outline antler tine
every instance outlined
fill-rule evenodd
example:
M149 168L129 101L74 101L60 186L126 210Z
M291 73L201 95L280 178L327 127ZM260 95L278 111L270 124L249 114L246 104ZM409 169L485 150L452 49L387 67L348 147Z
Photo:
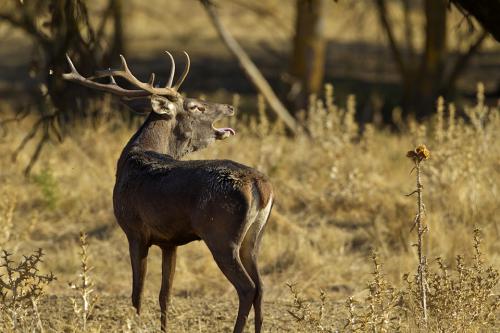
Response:
M71 59L68 54L67 52L65 55L71 70L71 74L76 74L80 75L79 74ZM67 76L68 74L64 73L66 74L63 74L63 77Z
M126 79L131 83L145 90L150 91L146 88L148 88L148 86L153 86L151 84L147 84L137 79L131 72L124 56L120 54L120 57L122 65L123 73L122 77Z
M109 76L110 80L110 83L113 84L117 85L116 81L115 80L113 75L111 75ZM108 68L109 72L111 69L112 68Z
M117 85L117 84L113 76L111 74L110 79L111 83Z
M95 89L109 92L125 97L130 98L145 97L150 95L151 93L147 91L143 90L130 90L119 87L114 80L114 78L110 74L111 80L111 84L104 84L93 81L89 78L83 77L77 70L68 54L66 56L70 69L70 73L65 73L61 76L67 80L73 82Z
M183 72L181 76L173 88L173 89L177 91L180 87L181 85L184 81L189 71L190 67L190 58L187 52L185 51L183 51L186 57L186 61L187 61Z
M171 61L171 68L169 78L167 83L165 87L167 88L171 88L172 86L173 80L175 73L175 63L174 59L172 55L169 51L165 51L165 52L169 57Z
M149 78L148 84L152 87L154 87L155 73L151 73L150 80Z
M131 73L125 58L121 53L119 56L121 61L122 67L123 70L127 73L128 73L133 76Z

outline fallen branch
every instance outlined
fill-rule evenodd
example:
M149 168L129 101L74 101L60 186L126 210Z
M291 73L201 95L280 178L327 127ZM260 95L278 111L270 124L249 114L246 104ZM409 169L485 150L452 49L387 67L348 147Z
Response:
M213 24L222 40L237 59L245 73L257 89L267 101L270 107L285 124L290 131L295 134L297 128L297 124L295 120L283 105L259 70L231 34L225 29L220 20L212 1L208 0L199 0L207 12Z

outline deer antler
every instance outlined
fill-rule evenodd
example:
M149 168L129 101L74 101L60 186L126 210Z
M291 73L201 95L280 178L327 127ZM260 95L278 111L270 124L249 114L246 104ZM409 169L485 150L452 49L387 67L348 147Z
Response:
M70 73L65 73L61 76L65 79L69 81L81 84L90 88L110 92L120 96L131 98L144 97L151 95L149 92L142 90L133 90L125 89L117 85L114 80L113 76L110 76L112 82L108 84L104 84L93 81L91 79L83 77L77 70L72 62L70 57L66 53L66 57L71 70Z
M174 86L173 88L174 90L178 90L185 79L186 78L190 68L190 59L188 53L185 51L183 51L183 52L186 57L186 64L183 72L180 78Z
M181 76L174 86L172 87L173 80L175 73L175 63L174 59L172 55L169 51L165 51L165 52L169 57L171 61L171 70L168 81L165 88L171 88L177 91L178 90L185 79L189 71L190 67L190 60L189 56L186 51L182 51L185 55L187 60L186 63L184 70Z
M173 78L175 73L175 62L173 57L170 52L166 51L170 58L172 64L168 82L164 88L154 87L155 74L152 73L148 82L142 82L133 75L129 68L124 56L120 55L122 65L120 69L110 69L97 71L95 75L90 77L86 78L79 74L69 56L66 55L71 71L72 72L63 74L64 79L84 85L88 87L109 92L128 98L146 97L150 95L158 95L175 97L179 96L178 90L189 72L190 64L190 60L188 54L184 52L187 59L186 67L177 83L172 87ZM133 85L141 89L139 90L133 90L125 89L117 85L114 79L114 75L120 77L126 80ZM111 83L104 84L93 81L95 78L110 77Z
M89 79L111 76L110 77L114 76L121 77L137 87L152 94L158 95L171 96L178 96L177 90L169 87L162 88L158 88L153 86L155 76L152 74L149 82L143 82L136 78L132 73L129 68L125 58L123 55L120 55L121 63L122 64L121 69L116 70L112 69L97 71L96 74Z
M168 82L167 83L165 87L167 88L171 88L172 86L173 80L175 73L175 63L174 59L172 55L169 51L165 51L165 52L169 57L171 61L171 69Z

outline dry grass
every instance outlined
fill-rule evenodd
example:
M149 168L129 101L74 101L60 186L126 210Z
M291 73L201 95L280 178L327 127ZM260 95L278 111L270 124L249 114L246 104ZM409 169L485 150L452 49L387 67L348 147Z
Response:
M335 103L333 87L327 86L326 101L314 100L304 118L310 136L303 133L292 139L283 134L283 126L267 119L261 102L260 117L246 121L233 119L238 135L195 154L190 158L229 158L258 168L269 175L277 191L277 199L261 249L261 266L267 291L265 331L316 331L293 320L286 310L294 311L294 296L288 292L287 283L295 283L303 301L309 303L317 322L324 328L343 328L350 309L340 311L348 296L365 305L374 288L365 288L372 271L369 259L370 249L377 248L379 261L384 263L384 280L390 288L397 290L405 285L402 274L415 272L417 261L410 231L415 203L403 195L412 189L408 162L404 154L407 149L425 141L433 155L425 166L424 181L425 185L426 221L429 231L426 251L431 265L437 256L452 266L447 271L465 272L475 264L472 230L478 226L484 234L482 252L492 267L499 267L500 257L498 204L500 177L500 116L498 108L485 106L480 87L476 105L458 109L442 104L434 120L424 124L400 121L400 135L369 124L361 137L354 119L355 97L350 97L345 111ZM113 116L96 127L81 126L61 144L47 146L31 178L24 178L21 171L30 156L29 149L23 152L14 164L9 157L33 120L28 119L12 126L0 142L0 222L0 247L22 255L42 247L46 253L41 272L52 272L59 278L45 288L48 294L39 310L46 331L73 331L69 326L76 316L69 296L74 295L67 286L80 271L79 230L87 231L95 294L100 296L87 323L87 331L154 331L159 326L157 300L161 270L159 251L151 251L145 291L146 306L144 316L138 319L130 309L128 300L131 286L127 243L112 214L111 195L117 156L137 125L128 126ZM170 321L175 332L201 332L229 331L232 326L236 296L231 286L220 273L203 243L197 242L180 248ZM437 290L446 271L428 274L430 290ZM433 303L429 303L430 318L436 318ZM481 275L471 275L471 281L488 274L486 267ZM460 253L464 254L464 261L457 262L453 259ZM10 106L2 104L2 115ZM498 294L498 283L490 289ZM456 117L463 108L465 117ZM460 303L465 309L473 303Z

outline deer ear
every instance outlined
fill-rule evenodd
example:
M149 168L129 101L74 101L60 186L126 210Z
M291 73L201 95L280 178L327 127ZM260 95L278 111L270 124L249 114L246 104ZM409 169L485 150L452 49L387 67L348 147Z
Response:
M167 115L171 117L174 117L176 112L176 104L172 102L166 98L155 95L154 94L151 98L151 105L154 112L161 115Z

